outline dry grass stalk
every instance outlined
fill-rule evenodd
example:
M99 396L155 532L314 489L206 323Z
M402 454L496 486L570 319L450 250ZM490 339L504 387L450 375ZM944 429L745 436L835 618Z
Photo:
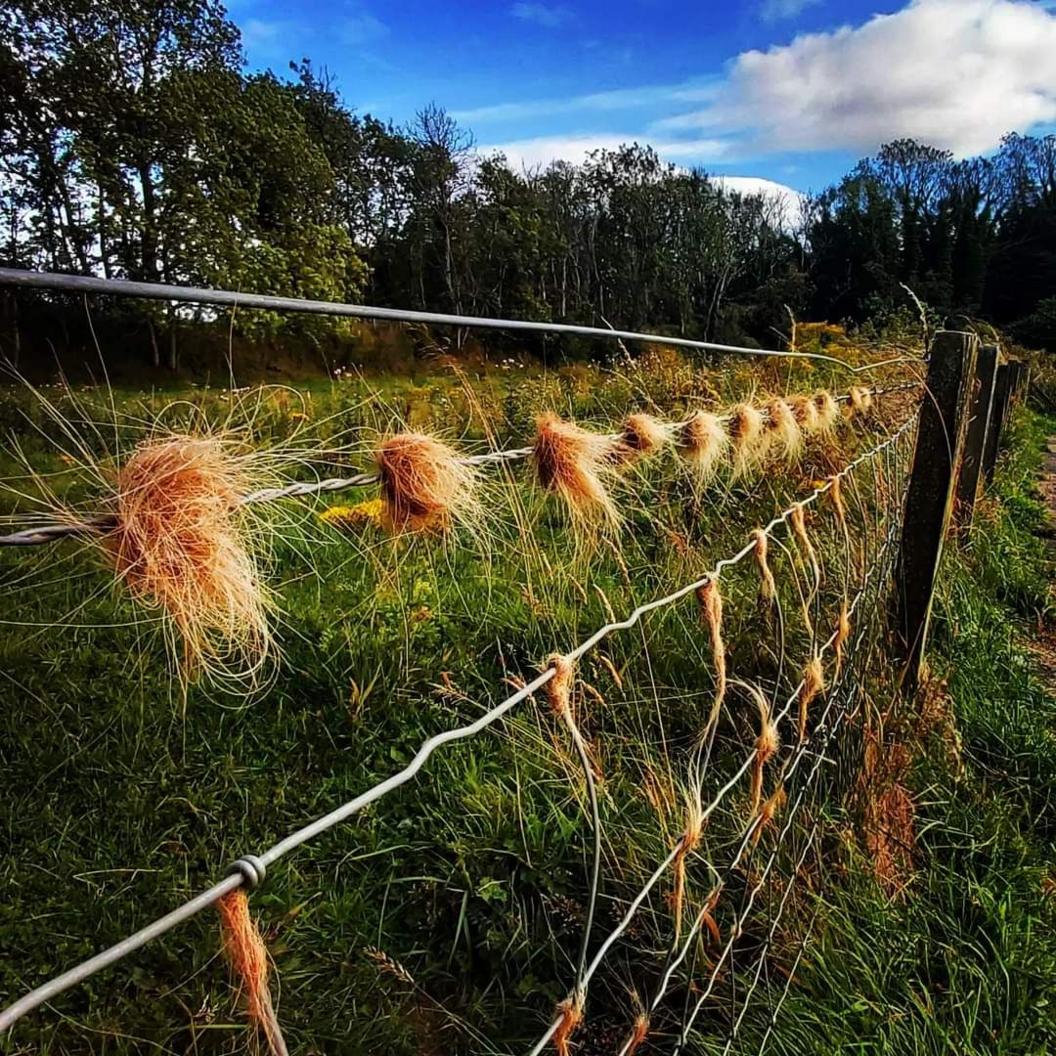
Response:
M812 397L804 395L797 395L790 398L788 402L793 414L803 434L810 434L819 430L819 415L817 405Z
M815 655L808 663L805 668L798 698L799 706L799 717L798 732L800 743L806 739L810 705L825 689L825 683L824 672L820 655Z
M537 480L545 490L558 496L565 505L574 524L585 526L617 525L620 519L619 512L605 484L614 476L613 456L615 443L607 437L592 433L551 413L538 417L533 457Z
M621 452L626 452L632 457L648 457L661 451L672 440L672 426L662 422L653 416L645 413L630 414L625 420L618 445Z
M700 483L707 483L714 475L729 449L730 441L722 422L715 415L702 411L697 411L680 426L678 437L679 452L691 468Z
M791 462L798 456L802 449L802 434L800 426L789 404L783 399L771 399L766 406L766 433L769 440L769 451L778 458Z
M552 1037L553 1043L558 1056L570 1056L570 1037L582 1023L584 1017L585 995L578 989L573 995L558 1004L557 1009L560 1016L560 1021Z
M376 457L385 507L385 522L397 531L445 530L457 523L473 525L480 520L481 509L477 496L478 475L475 468L462 461L454 449L439 439L420 433L405 432L386 438L377 449Z
M742 476L758 466L765 455L765 450L768 445L765 435L763 418L761 412L750 404L742 403L735 406L730 412L729 435L733 452L733 472L735 477Z
M138 600L159 608L182 645L181 673L188 679L203 670L219 678L250 679L259 673L274 647L268 621L270 602L249 547L248 531L240 511L240 499L251 488L243 463L220 438L174 435L142 443L118 471L115 482L115 527L102 538L102 546L112 560L118 577Z
M239 888L220 898L216 905L220 914L225 953L244 991L249 1016L263 1031L272 1056L287 1056L287 1049L275 1014L268 983L269 965L266 947L249 911L247 894L243 889Z
M814 396L814 402L818 415L818 421L817 428L819 432L825 433L832 432L840 418L839 406L832 394L826 390L819 390Z
M776 598L776 583L768 562L768 537L763 529L757 528L750 534L755 541L754 555L760 576L760 595L766 603L772 604Z
M718 720L727 690L726 652L722 632L723 606L717 579L713 578L696 590L703 617L709 629L712 648L712 657L715 670L715 691L712 705L707 722L705 735L712 730Z

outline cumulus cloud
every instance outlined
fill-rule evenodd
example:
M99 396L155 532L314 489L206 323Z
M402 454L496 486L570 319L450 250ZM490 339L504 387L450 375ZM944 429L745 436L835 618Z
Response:
M512 5L511 12L516 18L537 24L546 28L555 28L567 22L571 17L571 12L568 8L558 5L550 5L538 2L517 2Z
M1003 134L1056 120L1056 13L1028 0L916 0L892 15L877 15L861 26L797 36L790 44L739 54L716 100L707 107L656 122L653 128L667 134L677 130L736 138L753 152L831 149L871 150L896 137L914 137L962 156L995 148Z
M502 152L514 169L544 167L556 159L581 164L590 152L603 149L614 150L625 144L637 143L652 146L662 158L673 161L682 160L696 163L719 160L726 155L729 146L720 139L702 138L679 140L658 139L637 134L590 133L570 136L543 136L481 146L478 151L483 154Z
M804 215L806 200L803 193L783 183L759 177L745 176L714 176L709 177L716 183L728 190L745 196L760 196L770 199L776 203L780 210L782 225L786 230L798 230Z

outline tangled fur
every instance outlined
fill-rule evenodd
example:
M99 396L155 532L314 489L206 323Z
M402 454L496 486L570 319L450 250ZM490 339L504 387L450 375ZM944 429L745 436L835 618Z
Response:
M705 483L713 477L729 449L730 440L718 416L702 411L697 411L687 420L681 424L678 435L678 448L681 455L693 471L700 483Z
M250 914L246 892L240 887L219 899L217 906L220 916L225 952L230 963L243 988L248 1014L264 1033L272 1056L289 1056L273 1006L268 979L269 971L268 954L262 938Z
M556 495L564 504L574 524L585 526L618 525L621 517L606 485L614 476L613 442L607 437L590 432L551 413L546 413L537 418L537 430L533 453L536 478L543 489Z
M735 477L743 476L758 466L764 457L767 444L764 432L763 416L758 409L748 403L740 403L733 408L730 415L729 434L733 452L733 472Z
M817 430L822 433L829 433L834 429L840 418L839 406L832 394L826 390L819 390L814 396L814 402L817 412Z
M802 448L802 432L794 413L788 403L781 399L771 399L766 406L766 435L768 439L768 453L772 456L785 461L791 462L798 456Z
M376 454L386 525L398 531L446 530L456 523L473 524L480 519L480 506L477 497L478 474L473 466L466 464L452 447L438 439L421 433L405 432L387 438L380 445Z
M630 415L625 419L622 432L617 449L628 458L647 457L656 454L671 441L672 433L671 426L646 413L636 413Z
M222 439L178 434L141 443L118 471L115 479L114 526L101 540L119 579L139 601L160 609L182 648L177 653L181 674L190 679L203 671L218 679L247 680L259 674L274 647L269 624L270 600L249 547L249 532L239 504L249 485L243 462Z
M824 672L820 655L815 655L808 663L805 668L799 694L799 719L798 732L800 743L806 739L809 716L809 709L814 700L825 690Z

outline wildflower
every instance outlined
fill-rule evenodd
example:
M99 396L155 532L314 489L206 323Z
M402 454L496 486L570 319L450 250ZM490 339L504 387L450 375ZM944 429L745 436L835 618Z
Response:
M320 521L333 527L347 529L364 527L368 525L379 526L382 522L382 518L384 507L383 501L379 498L367 500L352 506L344 505L333 506L319 514Z

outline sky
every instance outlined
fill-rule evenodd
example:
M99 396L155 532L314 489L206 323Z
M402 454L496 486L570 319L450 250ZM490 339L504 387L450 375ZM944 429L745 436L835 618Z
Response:
M441 105L472 131L480 151L502 150L514 167L543 165L557 157L579 162L590 149L645 142L678 166L699 166L745 190L764 180L805 192L825 187L885 141L909 135L963 156L994 150L1005 131L1044 132L1056 130L1056 0L632 0L466 0L460 3L420 0L229 0L229 14L241 28L249 67L284 72L289 61L307 57L334 77L342 96L355 111L406 124L425 103Z

